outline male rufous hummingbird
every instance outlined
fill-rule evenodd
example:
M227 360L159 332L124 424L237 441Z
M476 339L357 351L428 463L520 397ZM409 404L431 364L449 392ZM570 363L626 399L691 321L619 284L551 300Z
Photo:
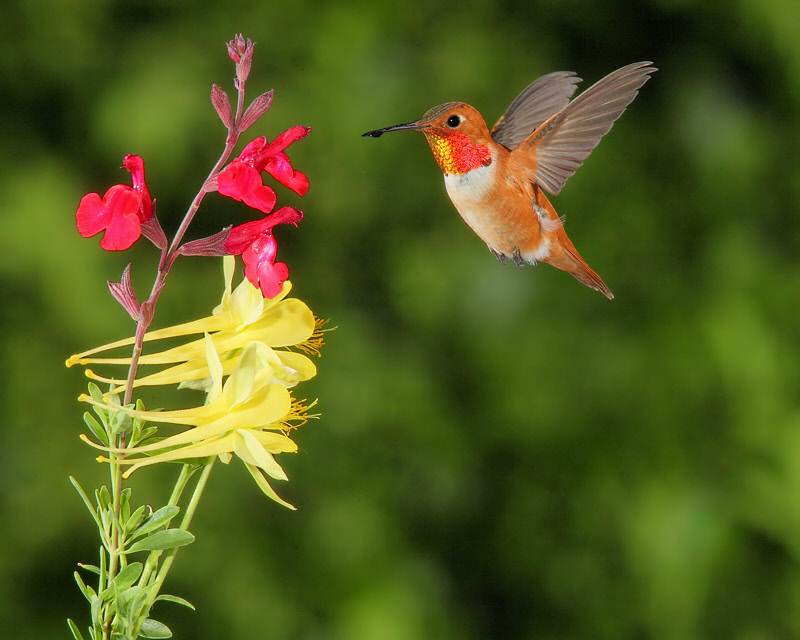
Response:
M545 262L569 273L586 285L613 299L613 293L582 258L565 232L563 222L543 192L557 196L567 180L584 161L656 69L651 62L638 62L621 68L606 76L570 102L580 80L574 72L554 72L539 78L522 91L489 132L482 115L473 107L463 102L449 102L432 108L417 121L367 132L364 136L378 137L389 131L414 130L423 132L443 173L447 193L461 216L500 261L510 258L518 265Z

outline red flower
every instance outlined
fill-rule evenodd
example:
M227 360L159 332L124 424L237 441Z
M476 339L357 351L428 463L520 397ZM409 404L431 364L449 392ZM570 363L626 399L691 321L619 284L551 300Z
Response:
M287 155L283 151L291 144L305 137L311 127L295 126L281 134L270 144L264 135L255 139L247 145L238 158L233 161L219 174L217 182L219 194L231 197L265 213L270 213L275 206L276 196L273 189L263 184L261 172L266 171L282 184L302 196L309 190L309 182L304 173L294 170Z
M276 263L277 244L271 230L278 224L287 223L296 225L302 218L302 212L292 207L287 206L262 219L243 224L232 229L224 246L233 255L241 254L246 267L245 276L256 287L260 289L266 298L273 298L281 292L283 284L288 278L288 268L285 263Z
M98 193L90 193L83 197L76 213L77 228L83 237L91 237L104 230L105 234L100 244L102 248L111 251L128 249L141 236L141 224L150 220L152 215L153 203L144 178L144 169L142 157L130 154L125 157L122 167L131 172L133 187L121 184L113 185L101 199Z

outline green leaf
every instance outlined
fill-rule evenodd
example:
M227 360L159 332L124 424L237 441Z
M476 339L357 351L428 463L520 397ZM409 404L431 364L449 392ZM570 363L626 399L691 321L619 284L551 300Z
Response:
M171 602L185 606L193 610L196 610L194 606L186 600L180 597L172 595L166 594L162 594L157 597L155 601L166 601Z
M137 439L138 443L144 443L158 431L158 428L155 426L149 426L142 429L141 433Z
M100 510L108 509L111 505L111 498L107 487L105 485L95 492L96 499Z
M136 581L142 573L143 567L142 563L138 562L133 562L121 570L111 583L122 591L129 589Z
M114 609L120 618L129 625L133 613L130 600L123 597L123 591L117 586L115 582L112 582L111 586L107 591L106 598L111 604L112 609Z
M98 585L98 590L106 589L107 584L108 572L108 568L106 551L105 547L101 545L99 548L100 566L100 579Z
M90 501L88 497L78 482L74 477L70 476L69 480L81 497L90 513L98 526L101 527L102 525L101 521L94 506Z
M146 506L142 505L125 521L124 526L126 532L130 532L136 528L142 518Z
M74 575L76 582L87 601L91 602L93 596L96 596L96 592L92 588L87 586L82 579L79 573L75 570Z
M121 592L117 592L117 602L121 607L123 602L125 607L129 612L129 616L138 616L142 605L146 599L148 591L142 587L137 585Z
M147 618L143 623L140 632L140 637L155 639L163 639L172 637L172 631L165 625L155 620Z
M111 435L128 432L131 428L132 422L131 416L125 411L120 410L113 414L110 420L109 429Z
M120 519L123 524L128 521L130 517L130 504L131 488L128 487L123 490L120 495Z
M167 505L157 510L137 529L132 533L131 538L143 535L169 523L170 520L180 511L180 507L173 505Z
M101 575L101 570L98 566L89 564L82 563L78 563L78 566L83 569L89 571L98 575Z
M159 531L150 535L131 546L125 553L132 553L138 551L143 551L164 550L187 545L193 542L196 538L190 532L178 529L168 529L163 531Z
M93 622L98 624L102 624L101 615L101 609L105 601L105 598L99 596L92 599L90 609Z
M85 422L89 429L95 437L97 439L102 443L108 445L108 437L103 426L88 412L85 412L83 417Z
M97 401L95 402L105 403L105 399L103 397L103 393L95 383L91 382L88 385L89 393L93 400Z
M71 619L67 619L67 622L70 629L75 640L84 640L82 635L79 630L77 626Z

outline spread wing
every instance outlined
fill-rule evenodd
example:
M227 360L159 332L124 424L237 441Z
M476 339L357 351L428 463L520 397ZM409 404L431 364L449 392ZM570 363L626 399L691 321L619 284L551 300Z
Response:
M494 140L510 149L515 147L526 138L538 127L549 118L567 106L576 89L576 84L582 80L573 72L560 71L548 74L534 81L519 94L492 128L491 136Z
M557 195L569 177L571 177L636 96L641 87L656 70L649 61L628 65L613 72L589 88L543 124L516 148L516 161L527 168L531 180L553 195Z

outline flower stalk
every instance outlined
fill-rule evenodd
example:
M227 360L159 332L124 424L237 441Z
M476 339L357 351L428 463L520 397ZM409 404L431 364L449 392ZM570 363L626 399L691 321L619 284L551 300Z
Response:
M285 507L295 508L277 495L270 482L289 479L274 456L298 450L290 434L308 419L306 402L292 396L294 386L316 375L316 367L306 354L317 354L320 322L302 301L287 297L291 289L288 266L276 260L278 246L272 231L278 224L299 224L304 213L289 206L273 211L278 198L273 188L263 183L263 173L302 196L309 190L308 178L292 166L285 149L307 136L311 128L294 126L270 142L263 135L250 142L236 159L229 161L243 133L269 110L274 92L261 93L245 110L246 83L251 71L255 44L238 34L226 47L236 67L236 110L221 87L212 85L211 102L227 131L224 149L192 201L171 241L161 228L145 178L143 158L127 154L122 165L131 175L131 185L119 184L108 189L103 197L95 193L84 196L75 215L79 232L86 238L102 232L101 248L111 251L127 250L143 235L159 250L158 266L149 296L140 304L133 291L131 264L116 283L108 282L111 294L136 322L135 335L70 357L66 365L123 365L128 369L123 379L87 371L89 377L108 386L104 393L92 382L82 398L94 411L83 416L91 434L80 437L103 453L98 460L109 465L109 486L95 490L93 501L73 478L74 484L97 525L101 541L99 565L79 565L98 576L97 589L88 586L77 571L76 582L90 603L92 621L88 631L91 639L170 637L169 628L149 616L154 602L165 600L192 607L184 599L160 593L179 549L195 540L189 528L218 457L225 465L239 457L263 493ZM221 303L209 317L153 331L150 327L173 264L180 255L222 257L225 285ZM183 242L206 196L216 191L259 212L260 218L191 242ZM128 478L136 470L162 463L178 463L179 472L168 502L161 508L133 507ZM200 407L149 412L134 393L147 386L171 385L204 390L207 399ZM183 345L145 354L145 345L166 338L190 337ZM234 255L243 255L246 277L233 289ZM195 475L192 491L178 526L170 526ZM175 433L156 439L157 425L169 425ZM160 371L140 377L141 365L161 365ZM104 352L128 347L130 356L107 357ZM85 638L72 620L67 621L76 640ZM143 563L135 560L139 552L148 553Z

